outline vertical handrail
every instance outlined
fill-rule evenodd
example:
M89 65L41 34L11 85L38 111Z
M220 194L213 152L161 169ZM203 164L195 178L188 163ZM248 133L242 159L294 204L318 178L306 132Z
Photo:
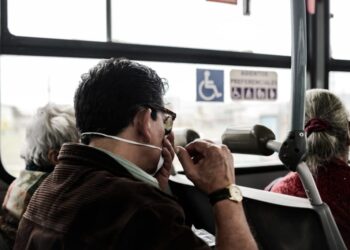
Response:
M305 162L300 162L297 167L297 171L299 175L303 185L306 194L309 199L311 204L315 206L320 205L323 203L318 191L317 187L315 183L312 175L308 167Z
M292 100L292 123L291 130L303 130L304 126L304 101L306 85L307 52L306 29L306 13L305 0L291 0L292 18L292 54L291 58L292 74L292 87L293 91Z
M290 161L292 162L289 167L293 170L298 172L307 195L312 205L320 205L322 202L314 180L312 177L310 172L305 163L300 163L306 150L304 127L304 104L306 85L307 48L306 33L306 11L305 0L291 0L292 18L292 55L291 59L292 73L292 86L293 90L292 101L292 121L291 131L285 143L287 143L286 146L281 148L280 155L282 162L288 162L293 158L297 161ZM293 154L294 147L301 146L298 151L305 151L298 154ZM292 144L292 146L288 145L287 144Z
M106 0L106 28L107 42L111 42L112 40L112 19L111 4L111 0Z

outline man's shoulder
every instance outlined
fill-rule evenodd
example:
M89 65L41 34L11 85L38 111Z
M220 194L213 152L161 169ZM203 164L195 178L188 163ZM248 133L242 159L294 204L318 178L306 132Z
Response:
M80 203L84 202L91 203L101 203L105 202L109 204L124 202L131 202L139 205L143 205L149 201L158 201L155 203L162 204L177 203L173 197L162 191L158 188L135 178L130 174L120 165L114 161L114 165L107 165L93 166L81 164L69 165L71 164L59 164L55 169L43 182L35 194L34 200L40 200L40 203L50 198L54 200L58 204L70 201Z
M158 188L135 177L118 161L108 154L96 148L80 144L74 144L70 143L63 146L60 153L60 162L56 167L52 175L47 181L61 179L68 181L70 177L75 183L79 183L79 187L81 190L84 186L96 189L102 189L105 191L99 195L101 196L119 196L125 194L131 197L137 198L138 197L157 197L161 199L173 199L172 197L161 191Z

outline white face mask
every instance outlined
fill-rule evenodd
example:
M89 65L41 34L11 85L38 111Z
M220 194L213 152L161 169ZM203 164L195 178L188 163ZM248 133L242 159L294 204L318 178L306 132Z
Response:
M150 175L155 176L157 173L162 167L164 163L164 157L161 155L163 154L161 154L158 162L156 170Z
M102 133L96 132L85 132L81 134L81 136L88 135L97 135L124 142L135 145L148 147L154 149L156 149L162 151L162 148L154 145L147 144L141 143L134 141L130 140L115 136L107 135ZM158 162L156 170L150 175L154 175L153 176L160 170L164 163L164 158L161 152L160 157L160 158Z

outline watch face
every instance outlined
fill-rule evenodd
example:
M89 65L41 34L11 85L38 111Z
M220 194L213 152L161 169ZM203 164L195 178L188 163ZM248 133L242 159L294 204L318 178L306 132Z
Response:
M229 190L230 194L231 197L228 199L233 200L239 202L243 200L242 194L240 190L236 185L233 184L229 186Z

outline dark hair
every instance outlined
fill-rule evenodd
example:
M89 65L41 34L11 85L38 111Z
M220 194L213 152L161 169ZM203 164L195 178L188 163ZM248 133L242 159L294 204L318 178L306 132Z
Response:
M148 104L152 103L163 106L163 96L165 92L165 84L153 69L146 66L129 60L124 58L111 58L100 62L87 73L82 75L80 83L76 91L74 99L74 103L76 118L76 124L78 129L81 133L86 132L99 132L114 135L120 132L129 125L141 104ZM157 117L153 115L153 120Z

